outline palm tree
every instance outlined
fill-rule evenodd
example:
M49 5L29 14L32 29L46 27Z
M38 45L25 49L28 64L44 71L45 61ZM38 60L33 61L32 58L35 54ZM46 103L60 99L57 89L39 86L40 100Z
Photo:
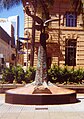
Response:
M32 4L35 9L36 5L35 6L36 2L38 6L39 5L42 9L39 10L43 10L47 18L47 16L49 11L45 11L49 9L51 5L53 5L55 0L0 0L0 8L3 8L8 9L16 5L17 5L22 2L25 6L27 1L28 2L30 3L28 4ZM83 0L70 0L70 2L72 5L75 11L79 11L82 10Z
M0 0L0 9L4 9L2 8L8 9L12 7L21 3L23 1L21 0Z

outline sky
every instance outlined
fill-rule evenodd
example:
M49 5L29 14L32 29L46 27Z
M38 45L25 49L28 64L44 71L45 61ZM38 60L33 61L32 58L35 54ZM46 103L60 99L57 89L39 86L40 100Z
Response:
M11 16L14 16L19 15L19 37L24 37L24 15L23 8L22 4L15 6L11 8L8 10L4 9L0 11L0 18L7 18Z

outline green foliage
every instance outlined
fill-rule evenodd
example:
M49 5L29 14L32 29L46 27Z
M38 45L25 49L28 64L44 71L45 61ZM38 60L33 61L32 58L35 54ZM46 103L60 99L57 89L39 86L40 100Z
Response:
M53 65L48 71L49 80L53 83L57 83L57 82L66 84L69 83L82 83L82 81L84 78L84 69L83 68L79 68L74 70L73 68L69 68L68 66L60 67L59 67L55 65Z
M71 82L78 83L82 83L82 81L84 77L84 70L82 68L78 68L78 69L73 71L71 74L71 78L70 82L73 81Z
M35 77L35 75L36 69L34 67L30 67L26 70L25 75L25 81L26 83L30 83L30 82L34 81Z
M3 82L5 82L12 83L14 79L14 73L12 68L5 68L3 72L3 74L2 78Z
M82 68L74 69L67 66L61 67L59 67L54 64L48 71L48 77L50 82L55 83L63 83L65 84L70 83L74 83L81 84L82 82L83 79L84 81L84 69ZM30 83L34 81L35 77L36 69L33 67L29 67L25 72L21 66L13 66L9 68L5 68L3 72L2 81L4 83L25 83L23 84L27 83Z
M48 71L49 82L50 80L52 83L56 83L59 79L60 84L62 81L63 83L62 79L63 81L62 76L63 74L61 73L63 73L60 67L59 67L55 65L53 65L52 68L51 67Z
M2 78L3 82L10 83L27 83L32 82L35 78L35 68L31 67L29 67L26 71L25 73L23 69L21 66L15 66L17 67L13 66L9 68L5 68L3 72L3 77Z
M6 68L4 69L2 78L4 82L13 83L14 79L17 83L21 83L22 80L24 80L24 70L19 66L15 67L11 66L13 67Z
M71 75L73 74L71 74L73 70L73 68L71 69L68 68L68 66L64 66L62 70L63 74L63 78L62 76L63 80L63 82L67 84L70 80L71 79Z
M21 66L17 66L15 67L14 68L14 79L15 79L17 83L22 83L22 81L24 81L25 74L23 68Z

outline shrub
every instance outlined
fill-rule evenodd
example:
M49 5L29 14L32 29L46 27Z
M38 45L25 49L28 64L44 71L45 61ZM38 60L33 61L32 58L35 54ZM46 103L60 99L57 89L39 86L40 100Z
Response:
M60 83L67 83L65 84L70 83L82 83L82 81L84 78L84 69L82 68L74 69L74 71L72 67L71 70L68 66L60 67L58 67L58 66L54 64L48 71L48 78L50 82L55 83L59 82ZM9 68L5 68L3 71L2 82L5 83L3 82L10 83L14 83L12 82L19 83L23 83L27 82L25 83L30 83L34 81L35 77L36 69L34 67L30 67L24 72L23 68L20 66L18 66L14 67L16 66L12 66Z
M48 71L49 82L50 80L53 84L54 83L58 82L63 83L63 79L62 76L63 74L62 69L54 64L52 67L52 69L51 67Z
M84 78L84 69L83 68L79 68L74 70L73 68L69 68L68 66L65 66L62 68L55 65L53 65L48 71L49 81L51 81L53 83L58 83L56 82L63 83L67 83L65 84L70 83L82 83L82 81Z
M73 78L71 80L75 83L82 83L82 81L84 77L84 70L81 68L79 68L75 70L72 72L71 78ZM70 82L71 82L71 81L70 80Z
M30 67L26 70L25 75L25 79L24 79L26 83L30 83L34 81L35 77L36 69L34 67Z
M13 67L6 68L4 69L2 78L3 80L4 81L9 83L13 83L14 79L17 83L21 83L24 79L24 70L19 66L14 67L16 66L11 66Z
M3 70L3 74L2 78L3 82L5 82L12 83L14 79L15 74L14 73L12 68L6 68Z
M14 69L14 79L15 79L17 83L22 83L22 81L24 81L25 74L23 68L20 66L16 66Z
M69 66L64 66L64 68L62 70L62 74L63 82L67 84L69 82L71 75L71 70L67 67Z

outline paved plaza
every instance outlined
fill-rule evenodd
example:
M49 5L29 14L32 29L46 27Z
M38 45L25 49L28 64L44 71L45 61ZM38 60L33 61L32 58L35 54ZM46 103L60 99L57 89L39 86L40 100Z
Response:
M39 106L35 105L21 105L9 104L5 103L5 94L0 94L0 119L84 119L84 94L77 94L77 98L81 101L80 102L72 104L54 105L42 105L44 106L38 105Z

